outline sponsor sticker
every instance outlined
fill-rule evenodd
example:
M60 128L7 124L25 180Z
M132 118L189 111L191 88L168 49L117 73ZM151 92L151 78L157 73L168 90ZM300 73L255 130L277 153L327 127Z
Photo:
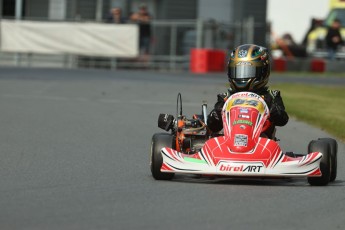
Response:
M245 124L251 126L252 126L252 122L247 120L235 120L233 123L233 125L241 124Z
M260 99L260 96L254 93L250 93L249 92L248 97L252 97L255 98Z
M240 113L248 113L249 112L248 109L242 109L244 108L240 109Z
M219 164L218 169L219 171L228 172L233 172L238 173L242 172L253 173L258 173L263 172L263 165L260 163L254 163L250 164L246 163L224 163L226 162Z
M236 134L235 137L234 142L234 146L245 147L247 147L248 143L248 136L246 135L240 134Z
M248 115L243 114L239 114L238 117L239 118L243 118L250 119L250 116Z

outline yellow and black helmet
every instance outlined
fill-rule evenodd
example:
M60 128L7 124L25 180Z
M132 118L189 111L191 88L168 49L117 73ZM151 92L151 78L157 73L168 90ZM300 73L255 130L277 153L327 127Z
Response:
M244 44L246 45L241 45L234 49L230 55L230 58L228 62L228 77L230 84L231 90L235 92L246 91L258 91L265 87L268 82L270 73L270 58L268 50L264 47L252 44Z

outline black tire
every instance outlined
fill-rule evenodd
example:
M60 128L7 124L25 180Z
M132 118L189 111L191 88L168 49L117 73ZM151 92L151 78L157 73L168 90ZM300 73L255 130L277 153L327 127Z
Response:
M337 176L337 157L338 145L335 139L329 138L321 138L317 139L328 143L329 143L331 155L331 171L330 182L336 181L335 180Z
M320 152L324 155L323 156L320 163L320 168L322 175L321 177L308 177L308 181L310 185L317 186L323 186L327 185L330 181L331 171L331 152L329 143L321 140L316 140L318 141L311 141L309 144L308 148L308 152Z
M171 134L165 133L158 133L153 135L151 144L151 148L150 165L152 176L157 180L170 180L174 177L174 173L165 173L160 171L163 161L163 159L161 153L161 149L164 147L168 147L172 148L173 146L173 137Z

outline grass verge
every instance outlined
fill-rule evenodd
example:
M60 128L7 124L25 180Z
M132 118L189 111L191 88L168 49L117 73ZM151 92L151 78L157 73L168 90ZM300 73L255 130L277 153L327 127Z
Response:
M286 109L289 115L310 124L318 127L339 138L344 142L345 140L345 86L323 86L299 84L274 84L269 88L280 90L283 98Z
M291 71L286 72L282 72L272 71L271 74L271 76L275 76L294 77L313 78L330 78L328 77L337 78L345 78L345 72L321 72L323 73L311 72L301 71L297 72Z

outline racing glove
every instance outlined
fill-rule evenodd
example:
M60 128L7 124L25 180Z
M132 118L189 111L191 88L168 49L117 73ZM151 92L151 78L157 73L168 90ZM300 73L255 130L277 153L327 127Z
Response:
M219 132L223 127L221 116L221 114L218 114L218 113L215 109L211 111L208 117L208 128L213 132Z
M288 114L286 113L284 104L280 95L280 92L276 90L271 92L272 98L273 96L270 111L270 119L274 124L278 126L282 126L286 125L289 119Z
M223 129L223 126L221 114L222 108L224 104L224 101L218 101L215 105L214 109L212 110L208 116L208 128L213 132L218 132Z
M217 95L217 101L213 109L208 116L208 128L213 132L218 132L222 130L223 128L222 116L221 115L222 109L224 105L226 98L228 98L230 94L228 92L220 94Z
M280 119L282 112L281 113L282 109L278 104L273 102L271 106L270 113L270 117L272 121L278 121Z
M170 131L168 130L173 129L173 127L175 120L173 116L168 114L159 114L158 121L158 127L166 131Z

